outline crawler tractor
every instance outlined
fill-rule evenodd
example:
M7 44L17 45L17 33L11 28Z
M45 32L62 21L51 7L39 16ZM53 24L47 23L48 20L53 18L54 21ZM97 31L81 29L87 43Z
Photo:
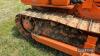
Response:
M20 32L24 37L28 39L30 37L31 37L38 42L48 46L56 49L72 56L100 56L100 0L21 0L22 3L26 5L30 5L32 7L24 11L19 13L16 17L16 24Z

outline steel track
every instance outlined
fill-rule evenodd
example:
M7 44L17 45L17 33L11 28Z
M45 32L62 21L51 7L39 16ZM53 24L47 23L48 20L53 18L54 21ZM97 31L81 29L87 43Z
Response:
M78 28L82 30L74 29L76 28L74 26L76 25L75 22L74 23L73 21L67 24L67 22L66 24L68 18L71 18L72 21L72 19L76 21L77 21L76 19L78 18L75 18L70 15L66 16L66 18L65 20L63 15L63 17L59 16L58 18L58 15L52 15L52 13L50 14L51 13L46 13L43 11L33 10L29 10L27 11L26 11L19 13L17 17L16 18L16 23L19 29L19 30L22 34L23 35L26 37L28 36L32 36L30 34L31 32L35 34L40 35L47 36L51 38L65 43L70 44L74 46L81 47L83 46L85 41L86 41L86 36L88 35L84 33L86 32L82 31L83 30L91 32L94 32L94 31L85 30L85 27L84 29L79 27ZM28 21L31 25L33 27L31 27L27 29L25 29L23 23L24 21ZM79 26L79 24L82 25L86 25L86 24L91 22L89 21L84 21L83 19L83 22L80 18L79 20L81 20L81 22L77 22L78 24ZM99 44L100 42L98 41L96 49L97 52L100 53L100 44ZM93 22L91 20L92 24L89 28L94 27L93 23L94 24L96 23L96 26L98 25L98 21L97 24L96 22ZM97 28L93 28L90 30L94 29L97 30ZM95 32L97 34L100 32L96 31ZM72 24L72 23L74 24L73 26ZM69 27L70 25L71 27ZM73 27L74 27L73 29L72 27Z

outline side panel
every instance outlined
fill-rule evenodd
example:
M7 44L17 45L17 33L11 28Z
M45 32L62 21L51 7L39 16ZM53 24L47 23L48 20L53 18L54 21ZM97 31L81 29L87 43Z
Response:
M55 5L62 6L66 6L70 4L70 0L21 0L22 2L23 3L27 5L37 4L38 5L40 4L45 5L49 5L47 4L52 5L57 6Z
M50 2L47 0L21 0L21 2L27 5L38 4L48 4Z
M32 0L21 0L21 2L27 5L31 5L32 4Z
M45 5L49 4L49 0L32 0L33 2L31 3L36 4L41 4Z
M70 0L52 0L52 4L55 5L65 6L70 4Z

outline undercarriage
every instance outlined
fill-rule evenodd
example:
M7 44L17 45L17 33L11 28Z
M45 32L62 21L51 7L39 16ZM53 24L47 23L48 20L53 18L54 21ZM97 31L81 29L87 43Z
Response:
M40 41L44 41L45 38L43 39L40 38L43 38L38 36L44 36L49 39L54 39L52 40L51 41L55 40L60 42L65 44L64 45L66 45L66 44L71 45L78 48L91 48L95 49L94 52L94 53L98 53L100 54L100 29L99 31L100 27L99 22L96 22L88 19L86 20L87 19L82 19L78 17L73 16L75 15L66 14L67 10L66 12L62 10L61 11L62 12L64 13L61 13L60 12L60 10L55 10L55 9L51 11L50 9L44 9L40 10L34 9L29 9L20 13L16 16L16 25L18 26L19 30L24 37L28 39L29 35L30 36L34 39L38 39L36 40L42 42ZM87 43L91 43L87 40L89 39L88 36L94 36L92 37L90 37L90 41L91 39L92 38L93 38L92 42L93 41L92 45L87 45ZM44 43L42 44L47 44L48 46L49 42L48 44L43 42ZM73 52L71 54L75 52L73 50ZM66 53L68 52L63 51ZM38 38L39 38L41 39L39 40ZM51 48L53 46L52 44ZM54 46L55 48L57 47L55 46ZM61 51L62 51L62 50L59 48ZM89 46L90 47L86 47L88 46ZM33 36L34 34L34 38ZM75 55L77 56L77 54Z

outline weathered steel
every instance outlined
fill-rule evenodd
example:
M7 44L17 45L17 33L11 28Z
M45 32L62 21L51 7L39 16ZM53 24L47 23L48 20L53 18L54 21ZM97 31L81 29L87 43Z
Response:
M81 30L87 31L87 32L92 32L97 34L100 34L100 22L92 21L92 20L85 20L71 15L67 15L66 13L53 12L52 13L48 11L46 13L45 10L41 10L40 12L39 10L32 10L31 8L30 10L27 11L24 11L18 14L27 15L27 16L31 16L31 17L39 18L39 19L50 20L50 21L55 21L55 22L61 23L61 24L67 25L67 26L73 27L73 28L76 28ZM62 16L63 14L64 16ZM66 14L66 15L65 15Z

